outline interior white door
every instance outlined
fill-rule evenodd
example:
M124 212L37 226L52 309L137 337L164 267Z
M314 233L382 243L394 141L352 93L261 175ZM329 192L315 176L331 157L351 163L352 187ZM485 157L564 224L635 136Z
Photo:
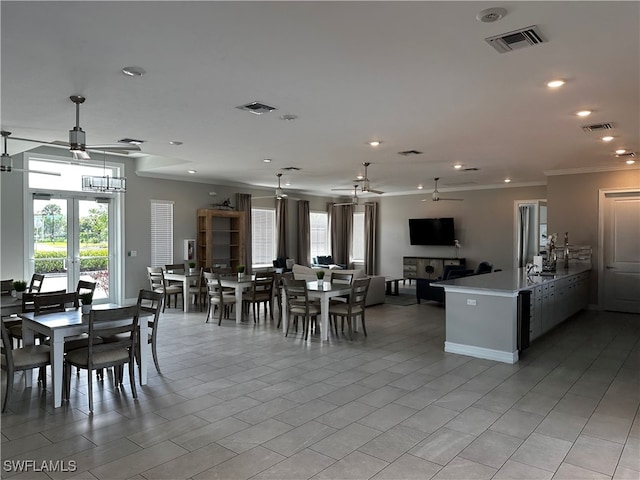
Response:
M604 192L602 215L603 263L604 269L600 284L603 289L603 306L605 310L635 313L640 313L640 191L631 191L627 192Z

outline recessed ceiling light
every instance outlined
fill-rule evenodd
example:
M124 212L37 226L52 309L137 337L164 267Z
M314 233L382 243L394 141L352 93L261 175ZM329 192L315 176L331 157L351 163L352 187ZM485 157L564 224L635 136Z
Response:
M136 66L130 66L122 68L122 73L128 76L137 77L143 76L146 72L143 68Z
M613 140L615 138L612 136L605 136L600 139L605 142L609 142Z
M562 86L566 83L564 80L558 79L557 80L553 80L547 83L547 86L550 88L557 88Z
M194 174L198 172L197 171L192 169L188 170L189 175L190 174Z
M580 117L585 117L589 116L592 112L589 110L584 110L576 112L576 115Z
M360 180L364 179L364 175L360 174L356 176L357 181L358 180Z
M461 164L455 164L454 167L454 169L458 169L458 170L462 168L464 166Z
M627 151L624 149L618 149L614 152L618 155L624 154Z
M424 189L424 185L421 184L417 186L417 189L421 190Z
M179 146L183 144L183 142L179 141L169 141L169 143L170 145Z
M511 179L509 178L505 178L504 181L506 183L510 183L511 181Z
M631 159L627 159L625 163L629 165L631 165L635 163L635 160Z
M369 145L374 147L378 146L383 142L375 140L373 141L369 141L368 143Z
M263 158L263 163L271 163L272 161L272 159L266 158L264 160Z
M290 186L291 184L288 180L286 183L285 181L285 186Z

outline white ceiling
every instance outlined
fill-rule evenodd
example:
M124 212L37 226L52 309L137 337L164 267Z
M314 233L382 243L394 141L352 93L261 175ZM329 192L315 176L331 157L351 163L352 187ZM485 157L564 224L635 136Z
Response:
M441 190L502 185L506 176L517 186L545 182L545 172L572 170L583 171L627 167L613 153L616 148L639 151L640 2L16 2L0 2L2 29L2 129L13 131L13 136L66 141L76 118L70 94L87 96L79 117L89 144L112 143L126 136L145 140L137 170L141 174L222 184L235 183L273 187L281 167L296 166L302 170L282 176L296 190L328 195L333 187L348 187L367 161L372 187L389 193L416 192L418 183L432 189L433 177L441 177ZM485 42L484 38L536 24L549 42L500 55ZM582 130L581 125L612 121L615 140L607 144ZM474 18L480 10L498 5L507 9L507 16L495 23L483 23ZM234 108L255 100L277 107L277 111L259 116ZM143 67L148 74L138 78L123 76L121 68L132 65ZM546 81L562 77L568 83L558 91L546 88ZM585 120L573 115L582 108L595 112ZM405 158L396 152L413 149L424 154ZM459 172L451 167L457 162L478 172ZM374 149L365 143L376 138L384 143ZM286 113L299 116L295 121L281 120ZM23 144L9 142L12 154ZM178 147L167 144L171 139L185 142Z

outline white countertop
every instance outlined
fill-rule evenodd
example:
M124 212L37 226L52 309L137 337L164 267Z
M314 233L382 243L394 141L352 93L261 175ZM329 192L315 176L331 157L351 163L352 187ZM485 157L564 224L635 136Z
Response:
M541 284L588 271L592 268L590 263L575 263L566 270L560 266L554 274L536 275L527 276L526 269L522 268L469 276L456 279L432 283L433 286L441 286L447 291L467 290L471 289L505 293L506 294L516 294L520 291L529 289Z

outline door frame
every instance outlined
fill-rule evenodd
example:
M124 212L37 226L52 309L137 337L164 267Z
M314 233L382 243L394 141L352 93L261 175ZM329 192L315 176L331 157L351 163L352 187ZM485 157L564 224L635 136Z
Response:
M113 251L111 254L110 275L113 279L110 286L111 296L111 301L118 304L124 304L125 298L124 294L125 290L124 280L125 276L124 227L124 216L125 201L124 194L116 194L76 191L56 189L29 188L28 175L23 175L23 200L24 204L23 213L24 253L23 270L29 278L33 273L33 194L45 195L94 199L104 197L110 198L113 203L110 217L109 240ZM26 152L24 158L24 164L28 166L28 162L31 158L41 161L49 161L53 163L69 163L68 159L50 155ZM85 163L95 166L107 166L114 169L114 175L124 176L125 164L109 161L104 162L89 160Z
M597 271L598 275L598 301L597 310L603 310L605 303L605 290L604 286L605 276L604 272L605 268L604 250L605 244L605 202L607 194L635 194L640 197L640 188L623 188L619 189L613 188L607 188L605 189L599 189L598 204L598 253L597 257L598 265Z

